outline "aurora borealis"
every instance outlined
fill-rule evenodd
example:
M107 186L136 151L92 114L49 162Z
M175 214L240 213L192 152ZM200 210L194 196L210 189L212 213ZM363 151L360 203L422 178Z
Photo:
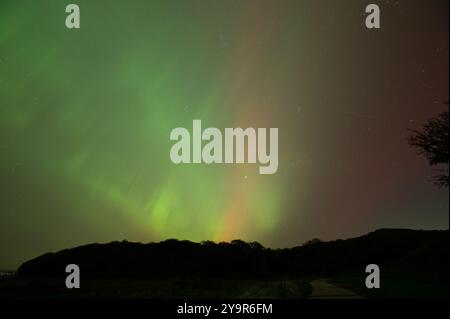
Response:
M81 10L81 29L68 31L64 26L66 1L0 1L0 269L16 268L23 261L43 253L92 242L123 240L149 242L170 238L219 241L237 239L260 242L268 247L290 247L315 237L323 239L349 238L383 227L404 227L422 229L448 229L448 191L431 184L432 168L407 144L407 127L415 128L448 107L441 102L448 101L448 1L378 1L382 11L382 29L368 31L364 26L364 7L371 1L268 1L244 0L210 1L202 0L170 1L76 0ZM196 164L174 165L169 159L171 129L192 126L193 119L200 119L203 125L215 127L276 127L279 131L279 161L277 174L261 176L254 164L219 165Z

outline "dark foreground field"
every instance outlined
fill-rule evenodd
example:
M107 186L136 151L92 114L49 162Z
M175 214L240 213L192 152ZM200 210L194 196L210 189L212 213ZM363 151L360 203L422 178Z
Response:
M64 280L58 280L52 277L44 278L27 278L12 277L0 279L0 298L133 298L180 299L184 298L205 299L266 299L279 298L283 299L294 298L307 298L311 291L311 287L307 281L298 279L283 279L255 280L241 279L227 280L216 278L206 279L202 278L194 279L188 279L172 278L163 280L149 279L132 279L128 278L116 279L88 279L83 281L80 288L70 290L65 287Z
M44 298L49 299L93 298L124 299L233 299L295 299L316 298L320 299L377 298L389 299L442 298L448 298L449 294L448 281L429 280L400 276L394 277L388 276L382 280L380 289L367 289L364 284L365 276L352 274L354 275L342 275L338 277L318 279L312 278L297 279L293 278L259 280L253 279L237 279L203 278L191 279L171 278L163 280L153 279L108 278L83 280L80 289L69 290L65 286L63 278L59 279L52 277L29 277L25 278L13 277L0 277L0 299ZM315 282L327 282L327 291L317 288Z

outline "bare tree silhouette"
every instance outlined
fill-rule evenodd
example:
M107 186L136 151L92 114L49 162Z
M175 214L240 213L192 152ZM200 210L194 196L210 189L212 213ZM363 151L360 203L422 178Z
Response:
M409 137L409 144L418 149L417 153L426 157L431 166L443 164L448 166L444 169L439 169L440 174L434 177L435 184L436 184L440 187L449 187L449 174L448 170L449 156L448 142L449 126L449 112L447 111L438 115L438 116L427 121L420 130L407 129L411 134ZM446 103L448 106L448 101Z

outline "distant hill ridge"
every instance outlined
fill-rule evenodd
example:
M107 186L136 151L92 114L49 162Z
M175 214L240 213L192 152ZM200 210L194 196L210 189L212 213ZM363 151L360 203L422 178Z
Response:
M390 269L400 269L404 267L431 270L448 268L448 254L449 234L448 230L438 231L431 231L400 229L381 229L362 236L349 239L324 242L312 241L308 244L291 248L279 249L269 249L256 242L248 243L237 239L229 243L216 243L209 241L199 243L171 239L157 243L142 244L123 241L104 244L90 244L53 253L48 253L28 261L21 265L18 270L18 276L65 276L65 266L73 263L79 265L83 276L90 277L212 277L216 276L245 277L308 275L328 276L363 269L367 264L374 263Z

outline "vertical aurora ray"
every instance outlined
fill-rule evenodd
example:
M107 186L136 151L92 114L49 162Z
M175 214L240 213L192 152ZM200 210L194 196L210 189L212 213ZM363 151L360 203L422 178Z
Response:
M259 44L249 45L248 41L257 33L258 23L250 21L259 13L246 6L243 14L238 14L237 25L229 25L226 16L208 31L203 24L210 24L213 17L207 18L188 11L167 25L163 17L188 7L178 2L152 4L152 19L133 25L135 10L117 12L120 2L111 3L109 15L100 14L101 2L80 2L83 12L83 27L78 35L59 28L55 38L46 34L57 15L55 11L41 31L34 31L36 36L31 43L15 44L12 37L2 36L3 44L12 51L9 57L28 70L23 85L11 84L15 91L5 95L17 100L18 93L36 85L37 81L45 83L34 94L39 100L41 94L53 99L47 103L36 103L31 111L2 110L9 112L3 119L5 124L16 122L22 126L24 139L45 120L49 129L39 132L47 150L40 152L43 167L36 168L59 177L62 182L76 183L85 191L119 209L127 218L157 239L172 237L198 240L212 238L218 241L240 237L245 238L251 231L256 239L259 232L270 231L270 227L257 220L275 220L274 216L279 207L275 204L267 206L260 203L261 199L276 203L284 190L271 186L270 177L261 183L253 181L258 171L257 165L243 168L239 165L214 165L210 166L182 165L177 167L169 161L170 142L168 137L171 129L180 126L191 128L193 119L201 119L204 125L222 128L238 125L249 127L259 123L248 116L244 118L241 114L248 113L262 101L248 92L247 87L253 84L252 72L258 69L258 54L253 55ZM18 21L29 21L37 18L48 6L36 6L33 16L16 12ZM190 37L183 32L186 22L189 26ZM30 32L25 25L17 28L23 33ZM31 60L25 52L38 51ZM136 37L136 28L146 29ZM89 20L97 15L102 23ZM56 139L48 137L55 133L60 136ZM32 50L39 42L41 50ZM27 100L23 107L31 107ZM61 150L55 149L59 141Z

